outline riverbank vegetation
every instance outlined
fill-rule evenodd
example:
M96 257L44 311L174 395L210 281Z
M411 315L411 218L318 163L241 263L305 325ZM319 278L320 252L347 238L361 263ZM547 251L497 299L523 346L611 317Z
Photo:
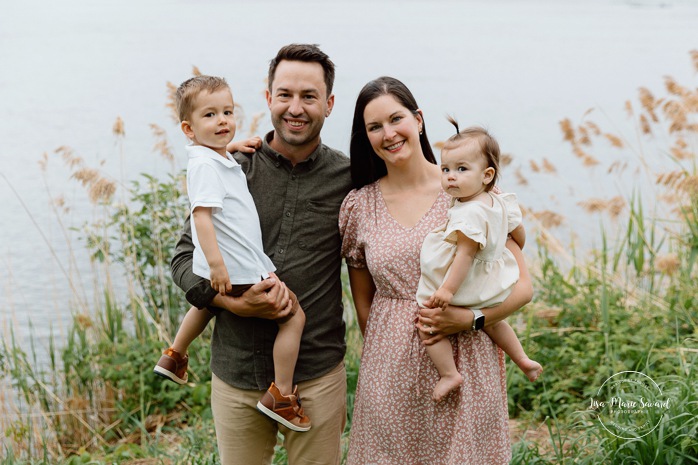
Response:
M649 191L637 187L626 197L578 199L591 220L600 224L596 248L577 252L556 235L556 225L564 218L557 212L527 210L525 218L530 235L537 243L527 257L536 284L534 301L510 319L529 354L544 365L545 371L539 382L531 383L509 362L507 376L514 464L600 463L698 463L698 264L698 90L667 78L660 97L641 87L638 100L625 104L635 131L627 135L605 130L587 114L578 121L562 120L562 134L580 165L614 179L624 171L653 182ZM21 346L10 331L0 342L0 428L3 432L0 464L217 464L210 404L209 331L191 346L190 385L180 387L152 375L152 368L162 349L170 344L187 304L169 276L169 260L188 210L182 172L158 179L147 174L123 188L84 162L66 146L55 151L99 208L99 216L81 227L80 234L96 265L95 288L89 300L79 291L70 303L74 315L66 340L49 339L47 354L37 353L36 345ZM657 410L656 428L643 437L619 438L603 427L589 403L607 378L622 371L639 371L653 378L669 401L667 409ZM348 408L352 406L362 342L346 285ZM159 153L173 157L163 130L153 126ZM555 165L545 159L530 164L531 171L555 175ZM118 144L124 139L123 123L118 119L113 128ZM125 289L115 290L115 273L125 276ZM280 447L274 463L286 463ZM698 73L698 50L690 55ZM345 449L351 424L350 414L344 441ZM57 160L46 158L41 169Z

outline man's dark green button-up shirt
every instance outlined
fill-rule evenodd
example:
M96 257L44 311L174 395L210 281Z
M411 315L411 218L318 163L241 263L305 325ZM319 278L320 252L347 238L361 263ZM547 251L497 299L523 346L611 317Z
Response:
M268 133L259 151L252 155L234 154L246 174L249 188L259 214L265 251L277 268L277 274L297 296L306 314L306 322L294 375L294 383L319 377L330 371L342 361L345 353L345 331L340 274L341 265L338 214L342 201L351 188L349 160L345 155L322 144L304 161L293 166L290 161L272 149L268 143L274 133ZM238 388L266 390L274 377L272 350L278 327L274 321L256 318L244 318L220 309L216 314L212 343L211 369L223 381ZM210 282L195 275L191 272L193 247L190 223L188 219L171 264L174 282L184 290L188 301L199 308L208 307L216 293L210 286Z

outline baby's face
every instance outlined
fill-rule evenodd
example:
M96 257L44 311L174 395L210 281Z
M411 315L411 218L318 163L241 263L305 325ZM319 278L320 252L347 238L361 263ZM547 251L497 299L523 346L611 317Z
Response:
M182 122L184 133L193 140L195 144L205 146L223 154L228 143L233 139L236 129L236 124L234 116L234 103L230 89L222 89L212 93L202 92L195 98L193 110L189 121ZM185 128L185 122L190 127L190 133Z
M488 167L485 157L482 153L477 139L470 139L462 142L455 147L443 150L441 155L442 187L450 195L464 201L470 200L480 193L484 191L488 183L492 181L493 169Z

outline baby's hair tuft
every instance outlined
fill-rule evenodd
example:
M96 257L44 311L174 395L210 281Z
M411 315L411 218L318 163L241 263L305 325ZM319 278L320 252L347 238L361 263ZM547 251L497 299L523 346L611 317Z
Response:
M452 150L469 140L475 140L478 144L481 154L487 162L487 166L495 169L495 174L491 182L487 186L485 190L490 191L495 185L499 177L499 170L500 150L499 145L495 138L483 127L475 126L468 127L460 131L457 121L454 117L447 115L448 121L456 127L456 134L452 135L444 144L443 151Z
M454 117L450 115L446 115L448 121L455 127L456 131L456 135L459 135L460 133L459 126L457 121Z

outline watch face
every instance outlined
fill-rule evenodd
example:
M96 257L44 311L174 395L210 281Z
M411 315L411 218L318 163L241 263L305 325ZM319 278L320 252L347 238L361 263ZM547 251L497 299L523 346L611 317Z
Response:
M477 309L471 309L472 312L474 317L473 320L473 330L479 330L483 328L484 326L485 321L485 317L481 310Z
M474 325L476 330L479 330L483 328L484 326L485 319L484 315L481 314L476 317L475 316Z

